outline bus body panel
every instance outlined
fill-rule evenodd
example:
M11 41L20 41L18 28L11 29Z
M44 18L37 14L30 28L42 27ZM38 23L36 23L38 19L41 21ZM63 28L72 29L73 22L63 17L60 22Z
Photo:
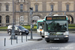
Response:
M43 37L44 35L44 25L43 21L45 20L42 19L40 20L38 20L37 23L37 33L41 34L39 35Z
M58 36L50 36L44 39L47 40L68 40L69 38L70 37L65 37L65 35L62 35ZM67 36L69 36L68 34Z

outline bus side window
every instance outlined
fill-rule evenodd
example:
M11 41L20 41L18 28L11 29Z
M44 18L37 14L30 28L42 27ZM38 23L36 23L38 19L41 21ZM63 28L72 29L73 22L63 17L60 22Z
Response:
M42 24L40 24L39 29L42 29Z
M42 25L42 29L44 29L44 22Z
M39 26L39 29L42 29L42 26Z

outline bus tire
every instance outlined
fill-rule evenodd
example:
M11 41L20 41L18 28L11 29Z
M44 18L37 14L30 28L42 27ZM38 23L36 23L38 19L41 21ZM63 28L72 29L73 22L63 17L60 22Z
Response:
M65 40L65 42L68 42L68 40Z
M40 35L43 39L44 37L44 35L43 37L41 32L40 31Z
M51 41L47 40L45 41L48 43Z
M41 37L44 38L44 36Z
M42 38L42 33L40 31L40 35Z

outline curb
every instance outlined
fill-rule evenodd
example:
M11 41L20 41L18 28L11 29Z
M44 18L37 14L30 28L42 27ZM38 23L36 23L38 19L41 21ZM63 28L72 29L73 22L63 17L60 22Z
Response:
M28 41L40 41L44 39L40 38L38 39L28 39Z

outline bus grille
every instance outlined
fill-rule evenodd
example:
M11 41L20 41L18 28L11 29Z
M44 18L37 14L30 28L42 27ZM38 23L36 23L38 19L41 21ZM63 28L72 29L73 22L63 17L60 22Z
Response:
M57 32L50 32L50 35L64 35L62 34L57 34Z

